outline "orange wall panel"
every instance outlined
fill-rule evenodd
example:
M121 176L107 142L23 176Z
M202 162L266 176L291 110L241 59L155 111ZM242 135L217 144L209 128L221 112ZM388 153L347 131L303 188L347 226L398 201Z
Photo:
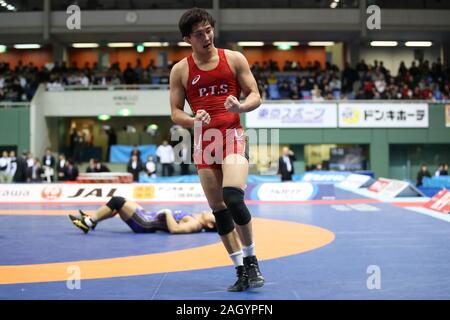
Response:
M121 48L119 49L110 49L109 54L109 60L111 64L118 62L121 70L125 69L128 62L131 63L131 67L135 67L137 59L140 59L143 67L146 67L152 58L156 62L157 56L157 52L155 49L145 48L144 53L138 53L135 48Z
M40 49L21 50L15 49L8 49L6 53L0 53L0 61L8 62L10 64L10 68L15 68L20 60L22 60L23 64L26 65L30 62L34 62L32 63L39 68L43 66L47 63L53 62L53 57L52 50L48 48L42 48Z
M96 48L90 49L76 49L70 48L68 52L69 62L77 61L77 66L82 67L87 61L92 68L94 62L98 62L100 50L107 50L109 53L109 60L110 64L117 62L123 71L129 61L134 68L137 58L140 58L143 66L146 67L151 59L157 61L158 52L163 51L167 52L169 62L179 61L191 54L191 47L176 47L174 48L145 48L144 53L138 53L135 48L124 48L100 49ZM277 61L281 69L286 60L299 61L304 67L308 61L314 62L316 59L323 66L326 60L325 49L321 47L314 48L310 47L297 47L290 50L283 51L276 48L246 48L242 51L251 65L257 61L261 63L270 59ZM0 54L0 60L9 62L13 69L21 59L25 65L32 61L38 68L48 63L53 62L52 49L23 50L9 49L6 53Z
M70 65L74 62L76 62L78 67L82 67L86 64L84 63L89 63L90 67L93 67L94 62L98 62L99 56L99 49L95 48L89 49L77 49L71 48L68 53Z
M168 60L172 62L179 61L180 61L184 58L189 56L192 52L192 49L189 47L181 47L177 48L173 48L172 51L171 49L168 55Z
M302 66L306 65L308 61L313 62L317 60L323 67L326 61L326 55L324 47L295 47L290 50L279 50L276 48L258 47L256 48L246 48L242 51L251 65L258 61L261 65L263 61L268 61L270 60L277 61L280 68L283 68L285 61L287 60L300 62Z

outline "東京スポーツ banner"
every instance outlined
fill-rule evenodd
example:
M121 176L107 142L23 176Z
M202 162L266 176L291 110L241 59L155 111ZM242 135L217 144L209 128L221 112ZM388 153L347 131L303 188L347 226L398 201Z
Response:
M258 109L245 114L246 127L251 128L337 128L337 103L266 103L262 104Z

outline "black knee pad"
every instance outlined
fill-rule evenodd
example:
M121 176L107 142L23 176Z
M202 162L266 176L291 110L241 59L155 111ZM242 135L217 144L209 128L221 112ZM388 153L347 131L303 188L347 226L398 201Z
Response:
M251 216L249 211L244 201L244 191L238 188L232 187L223 187L223 197L224 201L231 213L233 219L236 224L240 225L244 225L250 222Z
M113 212L115 211L119 211L124 205L126 201L125 198L118 196L113 196L106 204L106 206L110 208Z
M215 217L217 230L219 235L225 235L233 231L234 229L234 223L231 215L228 209L224 209L222 210L213 212L213 213Z

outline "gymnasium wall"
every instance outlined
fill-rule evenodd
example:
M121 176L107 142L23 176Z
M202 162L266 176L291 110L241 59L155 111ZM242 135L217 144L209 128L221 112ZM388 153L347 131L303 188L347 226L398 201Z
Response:
M30 150L30 113L28 107L16 107L12 108L0 108L0 146L9 146L13 145L17 146L17 152L20 153L25 150Z

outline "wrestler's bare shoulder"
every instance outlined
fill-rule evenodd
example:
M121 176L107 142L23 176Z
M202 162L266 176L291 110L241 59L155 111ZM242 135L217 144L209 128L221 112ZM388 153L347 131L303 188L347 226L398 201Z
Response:
M172 68L172 72L178 73L182 73L183 71L187 70L188 66L187 58L183 58L183 59L176 63Z

